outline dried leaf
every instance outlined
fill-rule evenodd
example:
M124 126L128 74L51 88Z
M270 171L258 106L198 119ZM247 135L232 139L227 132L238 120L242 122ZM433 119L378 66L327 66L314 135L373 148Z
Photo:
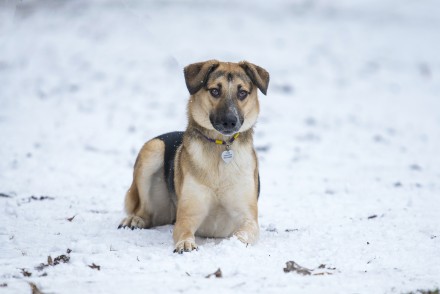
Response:
M56 199L54 197L46 196L38 196L40 197L36 196L33 195L31 196L30 197L21 199L21 203L28 203L32 201L39 201L48 200L52 200Z
M54 259L50 256L47 257L47 264L42 263L34 268L39 271L40 271L49 266L53 266L57 265L61 263L65 263L69 262L70 258L69 256L64 255L60 255ZM71 249L67 249L67 253L68 255L71 251Z
M72 220L77 216L75 215L69 218L66 219L70 222L74 221Z
M32 292L32 294L43 294L43 292L41 292L35 284L31 282L28 282L31 288Z
M316 269L323 269L332 270L336 270L336 269L335 267L331 268L332 267L328 267L324 264L322 264ZM325 273L324 271L323 273ZM315 275L317 275L316 273Z
M210 278L211 276L215 276L217 278L222 278L222 272L220 268L218 268L216 272L213 273L206 276L205 278Z
M372 215L367 218L369 219L373 219L377 217L377 215Z
M95 264L96 263L92 263L92 265L87 265L92 269L98 269L96 270L100 271L100 266Z
M30 199L32 200L36 200L40 201L45 200L54 200L54 197L46 196L42 196L38 197L34 196L31 196Z
M315 273L312 275L321 275L319 276L324 275L332 275L332 273L328 272L318 272L320 273Z
M73 251L72 250L68 248L66 251L68 255L69 254Z
M21 272L23 275L23 276L28 277L29 277L33 274L32 273L23 268L22 267Z
M46 267L49 265L47 264L42 263L34 268L37 269L35 270L41 271Z
M286 264L286 268L283 269L286 273L291 271L296 272L303 275L332 275L333 273L326 271L320 271L313 273L311 273L318 269L320 270L324 269L329 270L336 270L336 268L335 267L331 268L324 264L320 264L317 268L313 269L308 269L297 264L296 262L292 261L288 261Z
M367 264L369 264L375 260L376 258L375 256L374 258L368 261L367 260Z
M283 269L285 273L289 272L293 272L292 271L302 275L311 275L311 270L308 269L297 264L297 263L293 261L289 261L287 262L286 263L286 268Z
M65 255L61 255L57 257L53 260L53 265L56 265L60 263L65 263L69 262L70 258L70 257Z

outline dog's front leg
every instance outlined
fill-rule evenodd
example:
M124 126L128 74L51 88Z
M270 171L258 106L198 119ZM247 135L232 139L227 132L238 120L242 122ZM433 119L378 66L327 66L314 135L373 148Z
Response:
M259 237L259 230L258 219L257 204L249 205L247 210L242 212L243 217L241 223L241 224L238 228L233 234L241 241L246 244L252 244L256 243Z
M178 205L175 225L173 235L175 246L174 252L180 253L187 252L197 249L197 247L194 234L200 226L203 220L205 219L209 212L210 203L210 199L209 195L212 193L208 189L193 183L190 189L185 189L185 184L181 196L178 201Z

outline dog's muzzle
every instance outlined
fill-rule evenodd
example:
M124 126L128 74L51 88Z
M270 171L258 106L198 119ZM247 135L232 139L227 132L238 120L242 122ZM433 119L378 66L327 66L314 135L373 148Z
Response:
M217 131L224 135L231 135L238 132L243 122L242 119L239 118L238 114L232 112L228 112L224 114L225 115L215 117L211 116L210 119L213 126Z

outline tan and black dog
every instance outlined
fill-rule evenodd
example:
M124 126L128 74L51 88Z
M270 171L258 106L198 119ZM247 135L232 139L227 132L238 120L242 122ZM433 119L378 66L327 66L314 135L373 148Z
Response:
M133 182L125 197L125 209L128 215L118 227L145 228L175 223L173 235L176 252L190 251L197 248L195 241L195 235L206 237L226 237L234 235L244 243L255 243L259 236L258 213L257 203L260 187L257 156L253 146L253 129L259 113L259 103L256 88L266 95L270 76L266 70L249 62L229 63L211 60L189 65L184 69L185 81L190 94L188 105L188 125L186 131L169 133L157 137L147 142L142 148L137 158L134 168Z

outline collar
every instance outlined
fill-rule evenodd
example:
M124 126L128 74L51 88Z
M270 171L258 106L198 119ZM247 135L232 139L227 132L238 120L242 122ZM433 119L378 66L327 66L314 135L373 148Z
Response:
M239 135L241 133L235 133L229 141L217 140L210 138L203 134L201 131L197 130L197 132L201 134L205 139L218 145L226 145L226 148L229 149L231 144L232 144Z

